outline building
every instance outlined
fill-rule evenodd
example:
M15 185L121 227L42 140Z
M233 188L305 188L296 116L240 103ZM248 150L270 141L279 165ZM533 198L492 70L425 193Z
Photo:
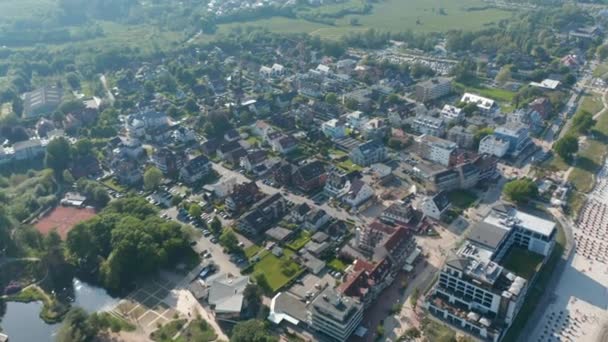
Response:
M208 293L206 299L207 302L215 314L216 317L224 319L239 319L246 304L244 295L244 291L249 283L249 276L235 276L231 274L217 274L209 277L206 281L208 288Z
M481 154L487 154L495 156L501 158L506 155L509 150L510 145L509 141L503 140L493 135L488 135L481 139L479 145L478 152Z
M423 199L421 206L421 210L424 215L439 221L444 213L452 206L447 195L447 192L443 191L433 196L428 196Z
M437 118L427 115L422 116L415 117L412 123L412 128L421 134L436 136L440 137L444 135L446 127L445 123L442 118Z
M301 166L296 169L292 176L292 180L295 186L304 192L311 192L317 189L323 188L327 179L327 175L324 164L318 160L314 160L305 164Z
M34 118L44 115L53 113L62 102L63 91L61 88L53 87L43 87L30 92L23 94L23 117L27 119Z
M447 122L449 123L454 122L459 122L463 120L464 118L464 113L462 109L451 105L445 104L440 113L441 117Z
M211 163L208 158L203 155L200 155L186 162L183 168L180 169L180 179L185 182L190 184L195 183L201 180L210 174L212 170Z
M343 295L355 298L367 308L377 299L384 289L394 282L394 277L391 273L391 264L389 258L385 258L376 263L371 263L361 259L355 259L351 267L351 271L346 273L344 282L339 285L336 290Z
M536 111L544 120L548 119L551 115L553 110L552 111L552 106L550 101L549 99L544 97L539 97L541 98L537 98L528 105L528 107Z
M449 129L447 133L447 139L456 143L459 147L467 149L471 149L473 147L475 139L473 138L475 137L474 130L458 125Z
M252 237L259 237L275 223L281 219L287 212L286 202L280 193L277 193L268 197L257 203L246 213L239 219L237 224L241 232Z
M257 169L264 166L267 159L266 151L262 150L256 150L252 151L248 151L246 156L240 158L240 166L248 172L253 172Z
M384 138L388 132L389 127L383 119L379 118L374 118L369 120L364 124L362 125L361 129L361 133L364 138L369 140L374 139L380 139L380 140Z
M366 183L359 179L354 179L350 184L350 186L347 192L341 199L344 203L348 204L352 208L356 208L374 196L374 192L373 188Z
M324 188L324 192L328 197L333 198L339 198L343 196L347 192L350 187L350 182L349 178L347 174L341 170L336 168L332 168L329 172Z
M496 101L481 96L469 93L465 93L461 98L461 102L468 104L470 103L474 103L482 114L487 115L494 115L498 109L498 107L495 102Z
M333 139L337 139L342 138L346 136L346 128L343 121L336 119L332 119L321 124L321 130L328 138Z
M363 305L351 297L343 296L334 290L328 287L314 299L310 305L308 315L311 329L328 336L333 339L340 342L347 341L353 332L357 329L363 318Z
M507 124L497 127L493 135L498 138L505 141L509 141L509 147L507 152L511 157L516 157L532 143L532 141L529 136L529 130L524 124L516 122L508 122Z
M364 123L368 121L367 117L360 111L355 111L345 115L346 123L353 129L360 129Z
M296 150L298 146L298 141L291 135L283 135L269 142L271 146L274 151L280 153L284 155Z
M486 218L471 229L464 245L453 255L448 258L440 274L439 279L426 299L425 304L430 313L451 324L479 338L491 341L499 341L515 319L524 302L529 285L535 281L535 274L527 275L528 279L510 272L502 265L511 253L521 253L515 247L524 249L543 257L542 267L553 249L557 232L555 222L522 212L513 207L500 204L494 207Z
M240 213L246 208L252 205L263 196L259 190L259 189L255 181L241 184L236 184L232 191L225 199L225 206L228 211L234 214Z
M416 100L420 102L426 102L434 100L449 94L452 90L451 85L451 80L447 78L440 78L434 78L417 84L415 94L416 92Z
M453 142L430 135L423 135L415 138L419 155L423 158L435 162L444 166L449 166L452 156L457 148L457 144Z
M152 163L165 175L170 176L178 174L180 169L182 168L187 158L184 154L174 152L167 148L164 147L157 150L152 154L151 159Z
M375 163L379 163L385 160L387 156L386 153L386 149L381 141L374 140L370 140L355 147L349 154L351 160L356 164L363 166L368 166Z
M392 224L405 225L411 222L415 215L414 209L413 209L411 204L403 201L397 201L393 203L381 213L380 219L384 222L387 222Z

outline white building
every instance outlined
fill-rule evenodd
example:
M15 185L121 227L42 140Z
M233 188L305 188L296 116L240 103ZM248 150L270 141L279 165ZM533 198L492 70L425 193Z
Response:
M481 96L469 93L466 93L462 96L461 101L467 104L472 103L476 104L477 108L479 109L482 114L489 115L494 115L497 110L497 106L494 100L489 99Z
M322 123L321 130L326 136L332 139L338 139L346 136L346 128L344 124L341 120L337 119L332 119Z
M479 154L488 154L493 155L500 158L506 155L509 149L510 143L509 141L503 140L493 135L488 135L481 139L478 150Z
M446 192L441 192L433 196L428 196L423 199L421 205L420 209L425 216L429 217L438 221L440 220L442 215L449 209L451 205Z
M347 341L362 321L363 313L363 305L353 298L341 295L329 286L310 303L308 315L310 328L324 334L335 340L340 342Z
M416 142L418 146L418 150L421 156L426 159L440 164L444 166L449 166L452 155L458 146L454 142L429 135L423 135L416 138Z
M422 134L437 136L442 136L445 132L445 127L446 129L445 123L441 118L437 118L430 116L421 116L415 118L413 122L413 129Z
M355 111L345 115L346 122L351 128L359 130L364 123L368 121L368 118L360 111Z
M464 118L464 114L462 109L451 105L445 104L440 113L442 117L445 121L449 123L452 122L460 122Z
M342 198L342 200L353 208L356 208L360 205L374 196L374 192L371 186L364 182L358 179L356 179L351 182L350 187L348 191Z

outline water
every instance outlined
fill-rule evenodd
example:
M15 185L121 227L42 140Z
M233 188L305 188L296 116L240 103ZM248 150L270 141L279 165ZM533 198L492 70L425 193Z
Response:
M41 302L24 303L8 302L5 315L0 323L4 333L8 335L11 342L53 342L56 333L62 324L50 325L44 322L39 316L42 306ZM104 289L85 283L75 278L73 282L74 292L74 297L73 306L79 306L89 313L111 309L117 303L119 299L109 296Z

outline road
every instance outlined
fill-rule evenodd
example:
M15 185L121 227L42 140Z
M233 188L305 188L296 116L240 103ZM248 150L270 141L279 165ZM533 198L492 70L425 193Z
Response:
M104 74L101 74L99 79L103 86L106 92L108 98L110 102L110 105L113 105L115 101L115 98L108 86L107 80Z

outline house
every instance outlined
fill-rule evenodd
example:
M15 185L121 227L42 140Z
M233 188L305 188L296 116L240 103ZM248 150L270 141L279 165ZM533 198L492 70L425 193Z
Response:
M31 92L26 93L22 95L23 103L23 117L27 119L34 118L44 115L53 113L61 103L63 94L63 90L61 88L44 86Z
M461 148L469 149L473 147L475 139L474 140L475 136L473 127L467 128L457 125L448 130L447 135L447 139L454 142Z
M325 225L331 218L324 210L320 209L318 210L312 210L307 213L304 219L304 223L303 224L305 229L315 232Z
M283 66L279 64L275 63L271 67L263 66L260 68L259 72L262 77L269 78L274 78L278 77L283 76L285 71Z
M241 232L252 237L258 237L284 216L287 212L286 202L280 193L276 193L276 194L269 196L257 203L246 213L238 220L237 224Z
M273 151L280 153L284 155L294 151L298 148L298 141L291 135L283 135L278 138L271 141L270 143L272 147Z
M225 160L227 160L230 154L235 151L238 150L243 149L243 148L239 143L238 141L233 141L231 142L226 142L220 145L216 152L218 156L219 157Z
M509 142L508 154L514 157L516 157L532 143L532 141L529 136L529 130L524 124L515 122L508 122L507 124L497 127L493 135L498 138L505 141Z
M257 136L261 137L265 140L267 135L272 132L274 131L274 130L270 124L265 121L261 120L257 120L252 126L252 133Z
M422 134L431 135L439 137L443 136L445 132L446 126L444 121L440 118L436 118L428 115L420 116L413 119L412 128L418 132Z
M469 93L464 93L460 101L467 104L474 103L482 114L490 116L494 115L498 111L498 107L495 102L496 101L481 96Z
M241 212L245 209L252 205L263 196L258 187L255 181L250 182L236 185L233 189L231 193L225 199L225 206L228 211L234 214L237 214Z
M121 158L113 161L111 168L115 176L119 183L129 186L135 185L141 182L143 178L142 172L139 166L135 161L128 159Z
M348 190L350 187L350 181L346 173L343 171L334 167L329 171L326 183L324 189L324 193L330 198L339 198L348 192Z
M348 204L352 208L356 208L374 196L374 192L372 187L367 184L359 179L354 179L350 184L348 191L341 199L344 203Z
M165 147L155 150L151 157L152 162L164 175L169 176L177 175L179 171L183 166L187 159L186 155L179 152L175 152Z
M240 318L241 314L247 303L243 293L249 283L249 276L237 276L230 274L217 274L209 277L206 281L208 285L208 295L206 300L213 311L216 317L224 319L236 319Z
M349 154L350 159L356 164L363 166L368 166L375 163L379 163L384 161L387 157L386 153L386 149L382 142L375 140L370 140L355 147Z
M172 132L171 136L174 140L174 141L178 143L187 144L196 141L196 135L194 131L185 127L181 126L179 126Z
M493 135L488 135L481 139L479 143L479 147L478 150L479 154L487 154L495 156L501 158L506 155L509 150L510 142L499 138Z
M551 116L552 112L552 107L551 103L549 99L544 97L539 97L541 98L537 98L531 102L528 106L530 108L537 112L541 117L544 120L548 119Z
M217 149L220 147L221 143L222 142L218 139L208 139L208 140L201 144L201 149L204 154L208 156L212 156L216 154Z
M263 150L256 150L252 151L248 151L246 155L240 159L240 166L248 172L252 172L258 167L264 164L267 159L267 153Z
M448 192L443 191L433 196L426 196L422 201L421 207L420 209L425 216L429 217L438 221L440 220L442 216L451 206L447 193Z
M272 172L272 176L275 181L282 186L288 186L292 184L292 180L293 166L289 162L282 161L275 166Z
M418 83L415 88L415 92L416 100L420 102L426 102L434 100L442 97L448 95L452 91L451 84L451 80L448 78L438 77L422 82Z
M328 138L333 139L337 139L342 138L346 136L346 128L343 121L338 119L332 119L322 123L321 130Z
M361 128L361 132L364 138L369 140L376 139L380 140L384 138L388 131L389 127L383 119L379 118L374 118L367 121Z
M291 214L292 218L298 222L303 222L311 211L312 210L308 204L304 202L296 206L293 210Z
M544 122L542 116L532 108L528 107L519 109L508 115L508 120L526 125L530 130L532 132L537 134L541 132L544 126Z
M189 184L195 183L201 180L207 176L212 173L211 163L208 158L203 155L199 155L185 163L183 168L180 169L180 179L185 182Z
M265 235L269 238L275 241L280 243L284 243L288 241L294 234L294 231L281 227L274 227L270 229L268 229L265 233Z
M349 113L344 116L347 124L353 129L360 129L364 123L368 121L367 117L360 111L355 111Z
M343 295L354 297L367 308L373 304L386 287L393 283L394 277L391 273L391 264L389 259L386 258L376 263L369 262L361 259L355 259L349 272L345 274L344 281L335 289Z
M296 169L292 176L292 180L296 187L297 187L304 192L310 192L317 189L324 187L327 177L324 164L318 160L314 160L305 164L301 166Z
M530 82L529 86L541 88L547 90L556 90L561 84L562 83L558 80L549 79L545 79L540 82Z

